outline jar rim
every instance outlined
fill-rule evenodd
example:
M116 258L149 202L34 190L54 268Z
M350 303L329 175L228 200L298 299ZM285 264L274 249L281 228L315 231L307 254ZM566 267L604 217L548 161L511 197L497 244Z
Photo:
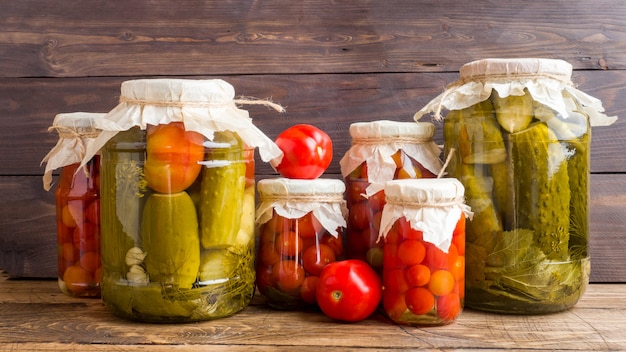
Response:
M427 139L432 138L435 132L435 124L428 122L406 121L378 120L379 121L363 122L358 122L350 124L349 133L353 139L369 139L386 138L399 137L404 138L409 137L417 139Z
M326 179L322 178L314 179L292 179L280 177L278 178L265 179L257 181L257 189L260 198L273 196L294 195L337 195L342 196L345 191L345 183L337 179Z
M572 71L572 65L566 61L558 59L530 58L517 58L513 59L495 58L489 58L470 62L462 66L459 71L461 79L467 80L474 77L481 76L495 76L504 75L514 77L517 75L549 75L563 80L567 80L571 79Z

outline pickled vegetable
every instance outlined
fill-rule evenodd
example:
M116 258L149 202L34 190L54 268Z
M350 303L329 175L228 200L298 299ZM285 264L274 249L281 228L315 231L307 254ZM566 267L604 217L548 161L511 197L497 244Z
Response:
M459 153L464 163L471 164L490 164L502 162L506 159L506 151L501 131L493 112L493 107L490 100L486 100L471 107L461 110L457 117L458 139Z
M242 209L245 186L246 166L243 160L243 144L236 134L228 132L216 134L214 142L208 152L208 159L202 172L200 206L201 244L204 249L225 248L235 243L241 225Z
M526 128L530 124L533 119L534 115L533 100L531 95L526 90L526 94L519 96L515 96L511 95L503 98L494 90L491 97L498 122L506 131L512 133L520 131Z
M569 239L570 205L570 194L569 180L566 156L559 141L551 130L543 123L535 123L525 130L510 135L513 165L515 188L517 216L517 225L522 228L534 230L535 244L541 248L548 259L565 260L569 257L568 244Z
M474 107L451 111L444 123L445 151L448 155L453 147L459 151L460 156L452 155L448 168L449 175L460 179L466 188L467 201L474 212L473 220L467 223L466 284L467 292L466 305L474 308L513 313L540 313L558 311L573 305L583 293L589 274L589 262L587 248L589 134L580 114L573 113L571 119L564 119L545 107L532 101L528 96L494 102L494 112L498 118L497 130L483 118L486 114L474 115L470 113L484 108ZM499 160L472 157L493 146L495 131L500 131L504 158ZM472 123L484 132L471 134Z
M147 272L151 281L163 284L169 284L182 288L190 288L196 280L198 274L200 263L198 224L195 208L191 199L185 191L173 194L163 194L153 193L148 199L143 209L142 228L143 250L147 253L144 261Z
M145 144L141 142L145 133L138 128L134 128L130 130L118 133L102 150L101 186L101 232L107 239L102 241L101 251L103 270L124 273L128 270L125 263L125 257L128 250L141 244L141 238L139 230L143 206L148 191L146 182L143 175L143 164L145 153Z

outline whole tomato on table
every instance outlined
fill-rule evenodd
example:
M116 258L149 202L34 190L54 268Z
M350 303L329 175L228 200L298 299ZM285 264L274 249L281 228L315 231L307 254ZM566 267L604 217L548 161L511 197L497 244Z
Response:
M331 163L333 151L332 142L329 136L322 130L314 126L307 124L300 124L289 127L278 135L275 141L276 145L282 150L284 154L282 159L278 165L274 165L275 168L283 177L295 179L313 179L317 178L323 174Z
M364 261L352 259L333 262L326 265L320 274L316 290L317 303L324 314L334 319L347 322L355 322L366 319L377 309L382 297L382 285L378 274Z

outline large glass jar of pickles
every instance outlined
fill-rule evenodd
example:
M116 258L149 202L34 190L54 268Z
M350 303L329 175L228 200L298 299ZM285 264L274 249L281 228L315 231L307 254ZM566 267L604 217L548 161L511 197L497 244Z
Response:
M102 119L102 133L92 149L101 144L102 271L102 300L118 316L146 322L186 322L213 319L232 315L247 306L255 291L254 253L255 249L254 226L255 191L253 147L259 146L261 157L267 160L282 155L273 142L253 126L247 112L236 107L232 85L220 80L179 80L158 79L129 81L122 83L120 104Z
M329 179L298 179L276 178L260 180L258 184L259 204L257 211L257 221L259 228L259 244L256 269L257 273L257 286L261 294L265 296L270 307L284 310L314 307L316 303L315 292L320 273L325 266L343 258L343 231L346 225L345 218L347 211L344 198L345 185L341 180Z
M47 162L43 180L45 190L50 190L52 186L52 172L57 169L61 170L55 193L58 255L58 281L61 291L69 296L80 297L100 297L100 274L101 270L100 251L100 157L96 154L79 169L79 166L85 153L86 144L98 136L99 131L95 127L95 119L100 118L105 114L80 112L57 114L49 130L57 130L59 137L57 144L44 158L42 162Z
M444 92L416 114L416 120L426 112L435 111L437 118L443 109L449 109L443 124L445 155L451 158L447 169L449 176L457 178L465 185L467 201L474 213L473 219L467 223L466 278L466 306L482 310L508 313L535 314L561 311L574 306L584 292L589 278L589 169L591 125L608 125L615 119L605 116L600 102L574 88L571 80L572 66L563 60L533 59L487 59L468 63L461 68L459 81L451 84Z
M466 217L471 216L471 211L464 201L464 187L458 180L450 178L410 179L389 181L385 184L386 204L382 215L380 235L383 243L384 256L383 271L383 308L390 319L399 324L432 326L449 324L455 321L463 308L465 273L465 231Z
M382 273L382 242L378 241L378 236L381 212L385 203L385 196L383 188L385 182L396 179L434 178L441 170L442 165L439 157L441 150L432 139L435 132L434 124L426 122L403 122L383 120L379 121L353 123L350 127L352 145L340 161L341 171L346 183L346 198L349 211L346 233L346 258L364 260L372 266L379 275Z

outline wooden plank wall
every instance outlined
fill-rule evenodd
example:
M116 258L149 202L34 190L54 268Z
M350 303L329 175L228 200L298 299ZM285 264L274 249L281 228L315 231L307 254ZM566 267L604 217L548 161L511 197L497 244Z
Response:
M348 127L351 122L383 119L406 120L459 76L458 68L469 61L491 57L536 57L565 59L575 67L574 82L584 91L602 100L609 115L626 115L626 2L619 0L577 1L522 1L388 0L384 1L314 0L131 1L91 0L46 1L42 0L0 0L0 219L0 267L15 277L54 277L56 273L56 239L54 223L54 196L42 190L40 160L55 143L57 136L46 131L56 113L79 111L106 112L116 105L120 83L128 79L152 77L220 78L232 83L239 95L270 99L288 109L284 115L262 107L249 108L256 125L272 138L293 123L312 123L325 130L334 140L334 160L325 177L339 177L338 161L350 145ZM610 127L595 128L592 142L591 249L593 282L626 282L626 155L626 117ZM274 175L270 167L258 162L257 173L260 178ZM438 131L436 142L443 142Z

